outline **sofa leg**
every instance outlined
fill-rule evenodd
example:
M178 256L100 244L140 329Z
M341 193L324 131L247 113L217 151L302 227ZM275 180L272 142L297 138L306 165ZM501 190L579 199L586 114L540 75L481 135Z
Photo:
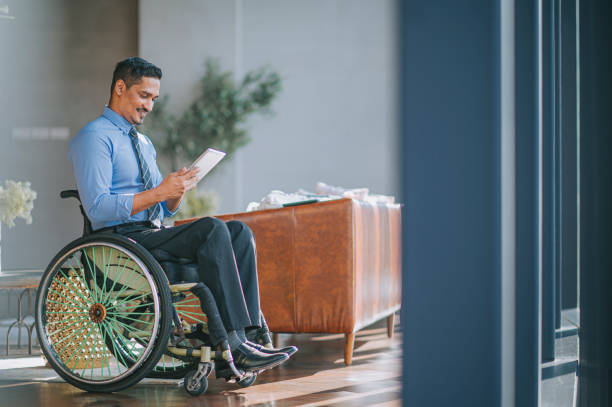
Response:
M394 326L394 315L396 314L391 314L387 319L387 334L389 338L392 338L393 334Z
M279 333L273 333L273 346L275 347L279 346Z
M345 346L344 355L345 365L351 365L354 345L355 335L354 333L348 333L350 334L345 334Z

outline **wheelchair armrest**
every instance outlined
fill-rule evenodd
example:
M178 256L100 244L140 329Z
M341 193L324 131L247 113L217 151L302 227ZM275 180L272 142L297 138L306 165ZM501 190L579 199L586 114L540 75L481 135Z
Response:
M60 192L60 197L64 199L69 198L75 198L80 201L80 196L77 190L65 190Z

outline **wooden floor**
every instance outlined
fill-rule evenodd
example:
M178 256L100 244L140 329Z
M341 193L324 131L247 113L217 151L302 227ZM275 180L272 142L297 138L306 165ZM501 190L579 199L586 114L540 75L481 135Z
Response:
M202 406L271 406L278 407L301 406L400 406L401 380L401 334L397 325L393 339L387 338L385 322L378 324L357 333L352 366L345 366L343 361L344 335L281 335L281 344L295 344L301 350L282 366L262 373L252 387L245 388L210 377L208 391L200 397L190 397L176 381L147 379L128 389L115 394L98 394L84 392L60 380L54 371L41 365L40 358L0 359L0 406L20 407L39 406L103 406L107 407Z

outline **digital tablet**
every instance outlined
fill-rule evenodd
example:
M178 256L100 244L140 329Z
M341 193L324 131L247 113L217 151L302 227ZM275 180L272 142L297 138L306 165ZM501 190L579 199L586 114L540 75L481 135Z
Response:
M226 153L221 151L209 148L201 154L191 165L188 169L198 168L198 175L197 180L199 181L213 168L225 157Z

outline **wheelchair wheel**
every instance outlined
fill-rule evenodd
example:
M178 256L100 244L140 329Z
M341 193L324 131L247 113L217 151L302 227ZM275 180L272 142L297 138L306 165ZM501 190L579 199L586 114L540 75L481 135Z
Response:
M171 325L171 295L165 275L153 257L138 244L122 236L107 234L94 234L74 241L61 250L51 262L43 275L36 300L36 320L37 332L42 351L55 371L68 382L86 391L105 392L117 391L137 383L157 364L167 346ZM126 348L131 356L130 361L125 358Z
M202 376L198 381L195 376L196 376L197 370L192 370L185 376L184 383L184 388L189 394L193 396L197 396L202 394L206 392L208 385L207 376Z

